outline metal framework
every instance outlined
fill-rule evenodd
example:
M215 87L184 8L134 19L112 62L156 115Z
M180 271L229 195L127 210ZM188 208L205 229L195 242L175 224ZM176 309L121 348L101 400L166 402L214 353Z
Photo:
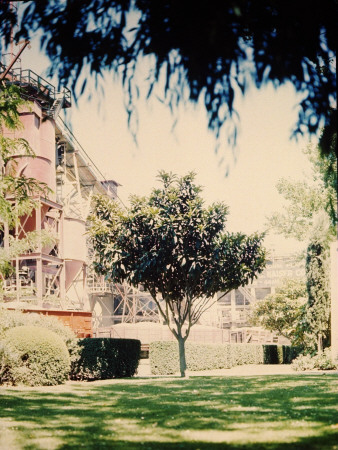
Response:
M94 321L93 328L97 329L103 326L106 320L112 325L122 323L151 322L160 322L160 318L157 306L150 294L144 291L142 287L136 288L131 286L126 283L121 284L117 284L106 281L102 276L100 277L91 272L88 281L88 289L89 293L94 299L102 305L102 312L99 314L94 314Z
M4 80L7 82L18 86L24 90L24 95L33 98L37 98L39 102L46 114L55 119L57 118L62 108L67 108L71 107L71 93L69 89L64 86L61 91L57 91L54 85L53 85L30 69L21 69L21 67L13 68L12 67L24 49L29 44L26 41L24 45L8 67L0 65L0 69L3 69L0 74L0 80Z
M13 300L34 303L41 306L43 303L52 302L62 307L62 300L65 296L64 287L64 281L65 275L62 251L63 245L63 214L62 205L42 197L33 198L35 204L34 208L30 215L26 215L20 218L11 234L11 239L17 242L27 237L27 224L30 222L37 234L38 238L35 251L17 256L12 261L15 271L14 276L6 280L3 289L3 294L4 300ZM53 244L43 246L42 231L46 231L53 236L55 240ZM5 227L5 233L4 240L7 247L10 239L8 227ZM9 199L12 203L15 209L15 199Z

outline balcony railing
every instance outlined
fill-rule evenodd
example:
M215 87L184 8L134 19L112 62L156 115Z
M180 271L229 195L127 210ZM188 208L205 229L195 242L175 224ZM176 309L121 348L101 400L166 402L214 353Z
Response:
M9 82L17 85L24 89L28 90L31 95L36 95L43 99L48 105L48 109L52 113L55 102L57 102L62 96L63 100L62 107L68 109L71 105L71 91L64 86L60 92L56 90L55 86L33 71L29 69L23 69L17 68L9 71L5 78Z

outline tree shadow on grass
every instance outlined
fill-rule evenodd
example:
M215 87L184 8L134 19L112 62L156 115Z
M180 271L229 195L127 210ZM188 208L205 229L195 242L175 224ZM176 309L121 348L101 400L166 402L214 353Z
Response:
M330 436L310 438L304 438L296 442L288 443L267 443L263 442L259 443L237 444L233 443L228 444L224 442L219 443L195 441L193 442L179 442L169 443L148 441L144 442L116 441L102 440L98 443L88 443L83 447L89 450L95 450L105 448L110 448L116 450L178 450L182 449L187 450L333 450L337 449L337 435ZM58 448L58 450L74 449L79 447L79 441L73 444L69 443Z
M156 449L236 449L240 450L263 449L333 449L338 439L334 425L338 422L337 411L337 393L333 389L338 377L332 375L282 376L216 378L212 377L198 377L190 379L159 380L125 380L102 385L93 383L65 385L65 391L44 392L43 388L29 390L9 389L0 394L0 417L14 425L16 436L24 449L47 448L40 445L42 439L50 439L49 448L65 449L69 448ZM273 438L278 443L260 442L251 433L269 433L287 437L290 431L295 433L294 443L287 443L281 438ZM307 426L314 437L305 437ZM210 440L224 440L224 442L208 442L208 435ZM222 439L212 439L214 433ZM221 436L229 436L229 443Z

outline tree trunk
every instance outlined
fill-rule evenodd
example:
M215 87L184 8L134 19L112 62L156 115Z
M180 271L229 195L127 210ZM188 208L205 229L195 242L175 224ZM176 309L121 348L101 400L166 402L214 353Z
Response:
M317 344L318 350L318 354L322 353L323 351L323 341L322 334L318 334Z
M179 351L180 369L181 377L185 377L186 364L185 351L185 339L179 334L177 338L179 346Z

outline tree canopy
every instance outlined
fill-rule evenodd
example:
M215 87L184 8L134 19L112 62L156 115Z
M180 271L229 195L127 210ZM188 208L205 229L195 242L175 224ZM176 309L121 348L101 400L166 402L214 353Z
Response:
M312 183L281 179L276 187L288 202L283 211L274 214L269 218L270 226L286 237L293 237L307 244L306 259L306 284L308 301L303 313L305 313L303 323L306 328L307 338L307 346L315 348L316 344L319 351L330 344L330 312L331 308L330 295L330 269L329 265L330 259L330 244L336 237L337 211L337 175L333 173L332 169L337 167L337 159L333 153L329 159L323 156L320 147L309 146L306 151L312 164L313 170L313 178ZM331 136L331 143L334 132Z
M51 59L51 72L56 73L61 82L71 85L74 91L81 92L85 90L88 72L98 77L107 69L121 75L123 84L129 95L128 112L132 116L135 98L139 95L138 82L139 67L144 68L143 57L147 57L146 74L147 96L154 95L154 86L162 88L162 97L172 107L187 100L192 102L203 101L208 115L209 126L218 137L225 122L233 124L229 139L235 142L237 117L234 110L234 99L240 93L245 94L251 83L259 88L270 81L277 87L290 81L297 91L304 94L300 102L299 117L293 133L314 132L330 123L330 107L335 108L336 90L335 64L337 5L335 0L308 1L304 0L234 0L230 2L205 2L193 0L72 0L65 2L46 1L42 2L20 2L22 9L20 15L6 2L0 2L1 35L5 37L6 43L10 41L11 24L17 24L16 39L29 39L38 31L41 35L41 48Z
M278 191L284 198L287 202L281 211L273 213L268 219L269 226L287 238L292 237L298 240L306 243L314 237L318 237L320 228L320 235L326 234L324 240L329 241L333 239L336 235L336 225L338 221L337 212L337 158L333 153L329 159L323 159L320 153L320 149L310 145L305 151L312 165L312 181L300 181L282 178L278 182L276 186Z
M203 312L212 305L214 295L219 291L225 294L231 290L247 284L265 268L265 251L262 246L262 235L255 234L249 237L239 233L231 234L225 231L227 208L223 203L217 203L205 208L200 193L200 189L194 182L194 173L181 177L162 172L160 178L162 185L160 189L154 189L149 197L140 198L136 196L131 199L131 208L126 212L121 211L117 204L101 197L96 198L92 218L91 234L95 252L94 266L96 270L116 282L126 282L135 286L142 285L151 295L158 307L160 314L178 341L180 350L181 374L185 374L185 361L184 344L189 335L190 329L200 318Z
M285 337L290 340L292 345L306 347L308 344L309 339L307 335L309 332L307 325L306 314L306 306L307 298L306 286L304 280L298 279L284 279L281 284L276 288L276 292L267 296L262 300L255 303L251 312L250 320L252 324L262 326L269 331L276 332L280 335Z

